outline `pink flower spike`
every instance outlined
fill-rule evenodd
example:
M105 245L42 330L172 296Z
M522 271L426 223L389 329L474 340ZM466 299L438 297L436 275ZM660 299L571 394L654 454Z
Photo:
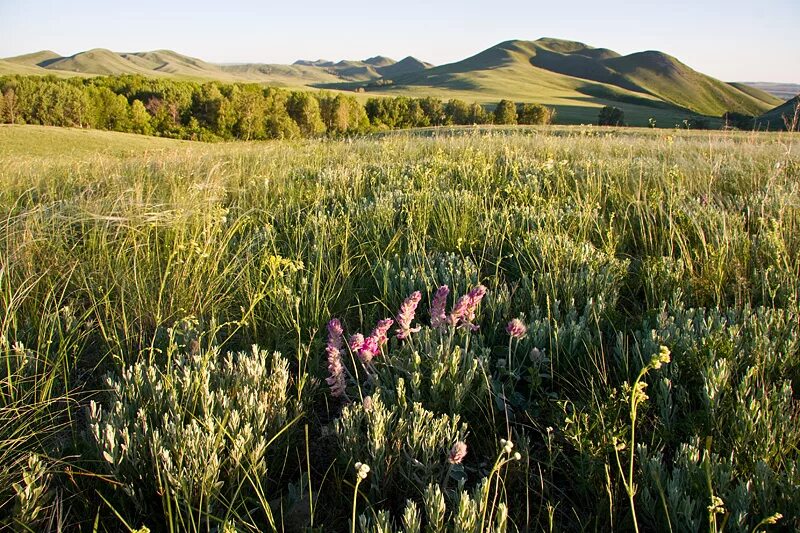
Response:
M331 387L331 395L335 398L344 395L346 386L344 375L344 365L342 365L342 357L339 349L329 344L324 352L328 355L328 372L330 376L325 378L325 382Z
M513 338L517 339L521 339L525 337L527 333L527 327L520 319L516 318L511 320L508 324L506 328L507 333Z
M431 327L438 329L443 328L447 323L447 318L445 310L447 298L449 294L449 287L446 285L442 285L437 289L430 309L431 323Z
M473 323L477 307L481 302L487 291L486 286L480 285L471 290L459 299L454 307L448 320L448 323L453 326L463 327L475 331L480 328Z
M468 295L461 296L454 306L447 320L448 324L454 327L460 324L468 312L470 301Z
M411 328L411 323L415 316L416 309L421 299L421 291L416 291L405 299L396 318L397 323L399 327L396 330L396 337L401 340L408 338L410 334L420 331L421 327Z
M379 321L376 326L371 333L370 337L374 338L380 348L388 341L387 333L395 321L392 319L384 319Z
M334 346L338 349L341 349L343 347L342 340L343 328L342 328L340 320L336 318L332 318L327 325L328 335L328 344Z

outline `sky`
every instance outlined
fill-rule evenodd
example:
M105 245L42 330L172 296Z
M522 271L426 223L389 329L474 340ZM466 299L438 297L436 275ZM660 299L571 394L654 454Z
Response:
M646 50L659 50L674 56L694 69L726 81L766 81L800 83L800 0L643 0L626 2L617 0L498 0L480 2L471 0L405 0L401 2L314 0L279 2L247 0L197 1L140 0L124 2L94 0L0 0L0 58L47 49L66 56L96 47L121 52L169 49L216 63L254 62L287 64L299 59L362 59L379 54L398 59L410 55L437 65L457 61L505 40L516 39L533 40L544 36L580 41L593 46L609 48L623 54Z

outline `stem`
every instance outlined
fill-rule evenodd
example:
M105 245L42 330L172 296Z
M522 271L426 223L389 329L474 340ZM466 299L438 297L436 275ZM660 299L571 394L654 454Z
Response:
M356 479L356 482L354 490L354 494L352 510L352 518L351 533L355 533L356 529L356 512L357 504L358 488L361 482L361 478L359 475Z

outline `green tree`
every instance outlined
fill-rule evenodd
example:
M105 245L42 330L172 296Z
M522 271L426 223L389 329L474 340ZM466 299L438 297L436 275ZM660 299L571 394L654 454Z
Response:
M489 122L489 118L484 107L478 103L474 103L470 105L470 110L468 116L469 123L474 124L485 124Z
M598 125L603 126L619 126L624 125L624 112L619 108L612 106L606 106L601 109L598 118Z
M265 119L266 103L260 86L252 85L235 85L231 97L231 105L234 118L232 132L235 137L245 140L265 139Z
M517 124L517 112L516 105L512 101L504 99L500 101L494 111L494 124L511 125Z
M131 105L130 110L130 132L146 135L152 134L152 128L150 122L150 116L141 100L134 100Z
M451 99L445 105L444 109L446 117L446 123L450 124L461 125L470 124L470 106L465 101L456 99Z
M432 97L425 97L427 98L420 99L419 102L423 112L427 118L430 125L435 126L439 126L445 124L447 117L444 105L440 99Z
M290 117L287 111L287 102L289 94L284 90L272 88L268 88L264 90L265 113L264 115L265 119L264 127L266 136L270 138L282 139L299 137L301 134L300 129L296 122Z
M126 98L122 95L117 94L105 87L90 87L89 97L92 103L93 117L92 124L95 128L107 130L120 131L129 131L130 125L129 121L130 117L129 105Z
M290 117L296 122L304 136L314 136L319 135L325 132L325 125L321 116L319 102L315 96L305 91L292 92L287 101L287 110Z
M219 136L225 138L230 137L229 124L230 104L229 100L225 97L216 83L206 83L201 86L198 92L194 93L192 102L191 113L192 117L196 118L201 126L209 130Z
M523 103L518 106L518 123L528 125L540 125L550 123L551 117L551 111L546 107L538 104L530 103Z

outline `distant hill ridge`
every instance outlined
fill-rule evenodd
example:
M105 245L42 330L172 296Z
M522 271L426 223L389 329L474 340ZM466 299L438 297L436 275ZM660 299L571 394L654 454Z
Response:
M512 40L500 43L463 60L444 65L434 66L410 56L399 61L378 55L361 60L299 60L291 65L253 63L218 65L168 50L144 52L118 53L103 49L93 49L66 57L47 50L0 60L0 73L41 74L76 76L135 74L185 79L254 82L288 86L352 90L360 88L382 93L466 97L476 101L491 101L505 97L522 101L534 101L568 109L574 106L626 105L643 115L650 109L718 116L729 110L758 116L780 105L783 100L757 87L739 83L726 83L696 71L670 55L657 51L638 52L624 56L610 49L593 47L580 42L546 37L534 41Z

